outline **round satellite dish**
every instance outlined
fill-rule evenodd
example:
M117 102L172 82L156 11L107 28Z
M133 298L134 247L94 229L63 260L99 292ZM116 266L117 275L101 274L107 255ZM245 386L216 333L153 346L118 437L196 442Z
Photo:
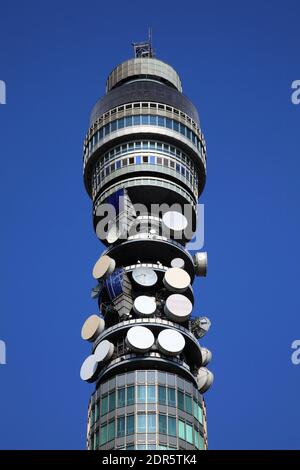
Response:
M152 269L147 267L142 267L142 266L134 269L132 273L133 280L138 284L145 287L150 287L155 285L158 279L157 276L156 272Z
M163 329L159 334L157 340L157 345L159 350L163 353L167 355L176 355L180 354L183 350L185 346L185 340L182 334L176 330L168 329Z
M184 270L180 268L175 267L173 268L169 268L165 273L163 281L166 288L173 292L177 292L180 293L185 291L188 287L190 285L191 279L188 273Z
M194 259L195 273L198 277L199 276L205 277L207 273L207 252L199 252L194 255Z
M95 314L90 316L89 316L82 326L81 335L82 339L86 340L91 342L95 340L98 335L102 333L105 327L105 323L103 319L97 315Z
M106 238L106 239L109 244L113 244L114 243L122 236L123 239L127 238L123 236L125 233L125 226L123 226L120 222L116 224L113 224L108 231Z
M150 329L142 326L135 326L128 330L126 338L126 342L129 348L136 352L141 353L146 352L153 346L154 342L154 336Z
M108 340L104 340L99 343L94 352L94 355L98 363L101 363L109 361L113 354L114 350L114 345L110 342Z
M171 266L172 268L176 267L179 268L184 269L185 263L183 259L181 258L175 258L174 259L173 258L171 262Z
M212 355L211 351L206 348L202 348L201 346L202 363L202 366L206 366L211 360L212 359Z
M188 224L187 218L184 215L179 212L175 211L168 211L163 215L162 220L163 224L170 230L175 231L184 231Z
M100 279L106 278L110 275L111 275L114 270L116 265L115 260L106 255L102 255L99 259L95 264L92 273L94 278L99 280Z
M138 296L134 301L133 308L134 312L138 315L145 316L145 317L152 316L156 311L156 302L154 297L144 296Z
M192 311L193 307L192 303L188 298L181 294L171 294L167 299L164 307L164 311L167 317L171 320L180 323L185 322L189 317Z
M98 364L95 358L94 353L86 358L81 367L80 374L81 379L88 382L93 382L97 370Z
M209 389L212 384L214 379L214 375L206 368L205 367L201 367L198 371L198 373L196 379L199 391L202 393L204 393Z

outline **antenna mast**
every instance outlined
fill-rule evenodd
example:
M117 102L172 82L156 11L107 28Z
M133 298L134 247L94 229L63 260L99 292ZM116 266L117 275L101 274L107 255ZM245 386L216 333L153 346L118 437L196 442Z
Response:
M152 29L150 26L148 29L148 41L132 43L132 44L134 48L135 58L150 58L155 56L155 53L152 44Z

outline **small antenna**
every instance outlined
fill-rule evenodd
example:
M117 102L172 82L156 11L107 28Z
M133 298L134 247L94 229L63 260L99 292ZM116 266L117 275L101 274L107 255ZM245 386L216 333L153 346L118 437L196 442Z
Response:
M135 58L150 58L155 56L154 50L152 46L152 29L150 26L148 29L148 41L133 43L132 44L134 48Z

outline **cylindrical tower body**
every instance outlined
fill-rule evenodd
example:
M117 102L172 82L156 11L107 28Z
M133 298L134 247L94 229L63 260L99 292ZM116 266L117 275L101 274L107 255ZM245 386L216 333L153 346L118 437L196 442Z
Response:
M93 222L96 234L106 247L92 270L97 283L92 292L93 297L98 300L98 312L87 319L82 329L82 337L92 343L92 351L81 367L81 379L97 384L89 403L87 445L90 449L207 449L206 412L202 394L209 388L214 376L205 368L212 354L197 341L209 330L210 322L206 317L198 317L193 313L194 297L192 286L195 275L206 275L206 253L198 253L193 257L186 249L187 242L192 239L196 228L198 199L205 185L206 167L206 149L197 111L194 106L182 93L181 81L175 70L165 63L150 56L129 59L114 69L107 79L106 94L92 109L90 125L84 144L84 178L86 189L93 202Z

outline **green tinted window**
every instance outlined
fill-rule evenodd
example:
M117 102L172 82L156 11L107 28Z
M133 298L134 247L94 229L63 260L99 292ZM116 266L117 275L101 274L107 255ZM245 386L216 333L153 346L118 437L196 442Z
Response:
M172 436L176 436L176 419L173 417L168 417L168 434Z
M168 388L168 405L171 406L176 406L176 402L175 389L173 388Z
M192 398L188 395L186 395L185 398L185 409L187 413L192 414Z
M196 419L198 419L198 406L196 401L194 399L193 402L193 414Z
M110 421L108 425L108 441L112 440L113 438L114 440L115 434L115 421L113 420L114 421Z
M128 416L127 417L127 426L126 430L127 434L133 434L135 431L134 419L134 415L130 415Z
M123 415L122 417L118 417L117 422L117 437L121 437L125 436L125 418Z
M186 425L186 438L187 442L191 443L192 445L193 443L193 427L191 425L187 424Z
M101 426L100 431L100 444L103 444L107 442L107 425L103 425L105 426Z
M184 440L185 440L185 423L183 421L179 420L178 423L178 430L179 438L180 438Z
M166 415L159 414L159 433L167 434L167 419Z
M115 409L116 401L116 395L115 391L109 393L109 411L113 411Z
M125 388L120 388L118 391L118 405L116 406L121 407L125 406Z
M177 394L178 398L178 408L182 410L183 412L185 408L184 405L184 393L180 391L179 390Z
M131 405L134 404L135 398L135 391L134 386L129 386L127 389L127 405Z
M203 415L201 406L198 405L198 420L202 425L203 423Z
M166 387L164 386L159 386L158 389L158 400L159 404L166 404Z
M104 395L101 400L100 405L101 403L101 416L105 415L108 411L108 395Z

